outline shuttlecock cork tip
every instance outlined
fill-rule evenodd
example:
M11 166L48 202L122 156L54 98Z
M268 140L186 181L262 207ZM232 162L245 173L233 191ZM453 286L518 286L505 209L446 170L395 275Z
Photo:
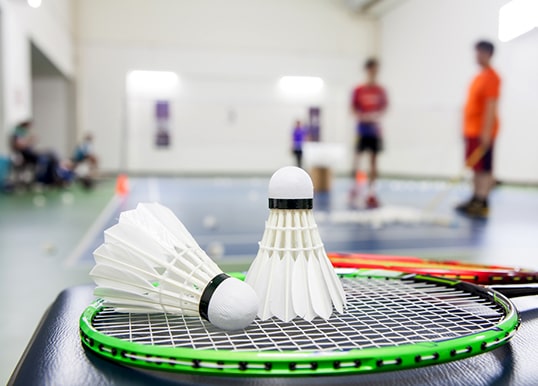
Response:
M314 192L312 180L306 171L298 167L288 166L280 169L275 172L271 178L269 185L269 209L312 209Z
M200 314L215 326L224 330L238 330L243 329L252 323L258 311L259 305L258 297L250 285L242 281L222 273L214 278L205 289L200 302Z

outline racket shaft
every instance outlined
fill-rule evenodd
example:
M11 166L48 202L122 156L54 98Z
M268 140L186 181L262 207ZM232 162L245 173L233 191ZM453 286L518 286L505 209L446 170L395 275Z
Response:
M498 285L496 286L488 286L489 289L492 289L503 294L504 295L511 298L516 297L529 296L538 295L538 285Z

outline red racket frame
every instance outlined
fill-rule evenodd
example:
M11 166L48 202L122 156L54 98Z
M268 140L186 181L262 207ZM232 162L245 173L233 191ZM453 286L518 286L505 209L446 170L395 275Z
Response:
M470 282L478 284L503 284L534 283L538 282L538 271L516 267L503 266L499 265L486 265L452 260L448 261L434 260L408 256L400 256L354 253L342 253L330 252L328 255L331 262L335 268L359 268L392 270L402 272L437 276Z

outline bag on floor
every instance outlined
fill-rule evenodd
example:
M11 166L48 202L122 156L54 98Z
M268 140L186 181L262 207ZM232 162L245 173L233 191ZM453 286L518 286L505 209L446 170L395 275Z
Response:
M8 157L0 156L0 190L5 188L8 184L10 170L11 162L9 158Z
M47 153L39 155L36 165L35 176L35 181L47 185L51 185L55 184L58 180L57 172L58 162L54 154Z

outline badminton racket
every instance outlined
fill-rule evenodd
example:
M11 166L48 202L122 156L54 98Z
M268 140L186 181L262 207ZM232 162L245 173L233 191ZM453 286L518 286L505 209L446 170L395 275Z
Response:
M446 197L455 185L461 182L465 178L465 174L467 169L471 169L484 157L485 151L481 146L477 146L471 153L465 160L465 165L458 175L454 177L448 181L448 186L440 192L433 197L430 201L425 207L425 212L433 212Z
M118 363L152 369L203 374L257 376L293 376L366 373L413 368L460 359L491 350L507 342L514 334L519 324L519 317L513 304L503 295L485 287L441 278L379 270L358 270L353 273L340 276L347 295L347 308L343 314L334 313L327 321L317 318L310 322L298 318L286 323L273 319L263 321L256 319L253 324L244 330L233 332L219 330L201 318L167 314L124 314L105 307L101 300L97 300L86 309L80 319L81 340L85 347L101 356ZM524 294L534 291L529 288Z
M486 265L454 261L440 261L423 259L416 257L363 254L357 253L353 254L333 253L328 253L330 261L335 268L353 268L393 270L401 272L412 273L427 275L432 275L480 284L503 284L538 283L538 271L534 271L529 269L496 265Z

